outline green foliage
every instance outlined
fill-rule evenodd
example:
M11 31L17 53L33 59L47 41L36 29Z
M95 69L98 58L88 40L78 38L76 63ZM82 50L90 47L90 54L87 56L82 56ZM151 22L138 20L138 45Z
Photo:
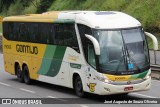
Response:
M0 0L0 11L1 13L4 7L8 9L9 6L13 3L14 3L15 0Z
M37 9L37 13L39 13L46 12L49 6L50 8L51 4L52 6L53 0L41 0L40 4Z
M11 4L9 8L8 9L7 15L14 15L23 14L23 13L22 9L23 11L25 7L24 8L21 2L21 0L16 0L15 3Z
M2 23L0 23L0 33L2 33ZM0 15L3 19L3 15L0 14Z
M2 31L2 24L0 24L0 34Z
M33 0L29 3L29 7L28 5L23 12L25 13L23 14L32 14L36 13L41 2L41 0Z

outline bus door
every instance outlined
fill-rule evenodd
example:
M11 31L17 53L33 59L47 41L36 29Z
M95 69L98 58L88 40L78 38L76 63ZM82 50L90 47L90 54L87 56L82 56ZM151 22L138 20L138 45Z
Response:
M81 24L78 24L78 28L82 43L83 48L84 56L86 60L87 64L85 68L86 80L88 88L90 92L94 92L94 88L97 82L96 79L95 75L96 63L95 54L94 47L92 43L89 39L85 37L85 33L86 34L92 35L92 31L91 28Z

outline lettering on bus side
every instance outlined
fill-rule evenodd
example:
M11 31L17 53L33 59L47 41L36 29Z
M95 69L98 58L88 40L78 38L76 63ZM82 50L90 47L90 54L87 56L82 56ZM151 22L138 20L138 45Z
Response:
M16 46L16 50L17 52L26 53L34 54L38 54L38 47L36 46L23 45L17 44Z
M4 45L4 48L7 49L12 49L11 46L12 45Z

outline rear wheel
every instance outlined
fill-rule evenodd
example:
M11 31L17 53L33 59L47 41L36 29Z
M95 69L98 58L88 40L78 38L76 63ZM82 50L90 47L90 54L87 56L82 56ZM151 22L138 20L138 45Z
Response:
M20 82L24 82L23 74L20 68L20 65L19 64L15 66L17 67L15 68L18 81Z
M77 96L81 97L85 97L85 92L83 91L83 87L82 82L80 76L77 76L74 82L74 88L77 95Z
M30 83L31 85L31 81L28 68L27 66L24 66L23 70L24 78L24 82L29 85Z

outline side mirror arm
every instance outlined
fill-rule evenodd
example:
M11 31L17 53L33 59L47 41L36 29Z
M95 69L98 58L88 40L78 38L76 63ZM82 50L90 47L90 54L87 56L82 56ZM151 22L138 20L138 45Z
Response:
M153 43L153 47L154 51L158 50L158 41L156 37L152 34L147 32L145 32L146 35L152 39Z
M100 55L100 46L98 42L93 36L86 34L84 35L93 43L95 52L96 55Z

